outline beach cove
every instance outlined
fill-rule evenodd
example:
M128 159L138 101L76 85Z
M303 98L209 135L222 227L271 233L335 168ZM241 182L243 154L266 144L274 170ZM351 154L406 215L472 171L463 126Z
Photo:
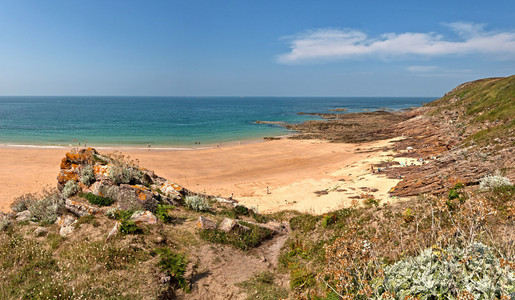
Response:
M193 191L221 197L232 197L247 206L255 207L263 213L285 210L295 210L320 214L348 206L363 193L368 193L385 202L394 200L386 193L399 181L370 173L370 165L386 160L390 153L383 148L389 144L387 140L373 142L349 144L331 143L315 140L299 140L281 139L238 145L182 150L127 148L119 147L97 149L102 153L109 153L116 150L138 161L140 166L152 170L157 174L181 185ZM10 204L17 197L25 193L39 192L44 187L54 188L61 158L72 148L45 147L1 146L0 181L6 183L0 187L0 211L8 211Z

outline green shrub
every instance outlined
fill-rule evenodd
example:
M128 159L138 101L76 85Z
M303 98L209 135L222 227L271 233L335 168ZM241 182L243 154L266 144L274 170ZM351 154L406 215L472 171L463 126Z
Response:
M130 220L122 220L120 224L120 232L124 234L139 234L143 233L142 229L137 226L134 221Z
M302 267L304 268L299 268L295 269L290 272L290 286L292 289L299 288L313 287L316 283L315 274L309 271L306 268Z
M296 216L290 219L289 223L292 230L300 230L304 232L308 232L314 230L318 221L321 217L311 215L309 214L301 214L303 215Z
M246 216L249 214L249 209L247 207L240 205L238 205L233 208L233 209L236 215L237 216L241 215Z
M159 248L154 251L160 255L160 259L157 265L165 272L171 277L171 284L176 287L178 287L188 292L189 290L189 286L185 278L186 268L187 270L188 261L184 254L176 253L172 252L169 248Z
M171 205L163 204L158 204L156 210L155 214L158 219L165 223L169 223L172 222L173 218L171 215L171 212L175 207Z
M71 180L70 180L68 181L67 181L63 188L62 193L62 194L64 198L68 198L76 194L80 191L80 189L78 185L75 181Z
M113 199L101 196L98 196L92 193L82 193L78 196L80 196L88 200L89 203L100 206L111 206L114 202L114 200Z
M122 221L130 219L130 218L134 213L134 211L130 210L118 210L114 211L114 218L119 221Z
M81 179L80 179L82 183L89 186L90 185L95 181L95 176L94 171L92 166L88 165L84 167L81 172Z
M210 210L210 206L206 198L204 197L199 196L195 195L197 196L186 196L185 199L185 203L189 208L194 210L198 212Z
M415 214L412 209L408 208L407 208L403 211L402 215L403 219L404 219L405 223L409 223L415 220Z
M338 219L336 215L332 214L327 214L329 215L325 215L322 217L321 224L324 228L326 228L335 223L336 223L337 219Z
M251 230L246 230L240 229L229 232L225 232L217 229L213 230L202 230L200 233L200 237L205 240L213 243L228 244L233 245L233 246L242 250L248 250L254 248L258 246L265 240L269 238L273 235L273 232L265 228L242 222L241 223L246 226Z

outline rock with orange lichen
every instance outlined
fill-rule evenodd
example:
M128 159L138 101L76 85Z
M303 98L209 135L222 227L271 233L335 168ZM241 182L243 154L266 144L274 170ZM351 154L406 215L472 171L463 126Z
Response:
M58 185L59 190L63 190L62 189L66 183L67 182L70 180L77 181L79 180L79 177L75 170L71 169L62 169L57 177Z
M93 168L95 176L95 180L100 181L106 180L110 179L111 174L111 170L112 164L102 165L96 164Z
M80 217L94 214L98 214L102 211L90 205L77 201L69 199L66 199L65 204L65 208L76 215Z
M165 195L174 199L180 198L184 192L184 189L179 185L175 183L169 181L165 181L159 188L161 192Z
M148 225L152 225L157 223L157 219L155 215L152 212L148 211L138 211L140 212L135 212L130 218L130 220L133 220L136 225L144 224Z

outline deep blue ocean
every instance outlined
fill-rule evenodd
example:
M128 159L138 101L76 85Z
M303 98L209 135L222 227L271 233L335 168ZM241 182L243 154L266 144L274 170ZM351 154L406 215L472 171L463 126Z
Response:
M355 112L385 108L396 110L420 105L437 98L395 97L159 97L84 97L0 97L0 144L43 145L74 145L87 143L92 146L120 145L131 146L196 146L195 142L199 141L201 145L242 141L257 139L267 136L276 136L290 134L288 130L276 125L262 124L255 124L254 121L280 121L294 123L317 118L316 116L298 115L297 112L329 112L330 109L345 108L350 112Z

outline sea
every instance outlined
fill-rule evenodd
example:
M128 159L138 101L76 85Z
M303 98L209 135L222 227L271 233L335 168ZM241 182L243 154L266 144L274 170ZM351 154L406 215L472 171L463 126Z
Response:
M371 111L382 109L399 110L418 106L436 99L429 97L99 97L76 96L72 97L14 97L2 96L0 100L0 145L19 145L49 147L54 146L76 146L81 145L98 146L159 147L196 147L229 143L237 143L258 140L264 137L290 135L292 132L276 124L256 124L257 121L296 123L320 118L312 115L298 115L299 112L312 113L326 113L333 109L342 108L348 109L344 113Z

